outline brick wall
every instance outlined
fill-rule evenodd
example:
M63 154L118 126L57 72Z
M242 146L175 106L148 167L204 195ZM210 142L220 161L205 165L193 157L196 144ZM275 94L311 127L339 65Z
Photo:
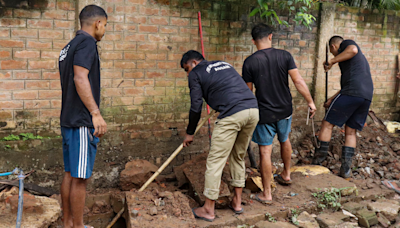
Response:
M335 26L334 30L335 34L343 36L346 39L352 39L356 41L369 62L375 89L371 109L378 113L380 117L388 119L394 119L398 120L398 113L400 102L394 103L394 97L399 95L394 95L397 69L397 55L400 54L399 45L400 26L398 13L394 11L388 11L380 12L376 10L372 12L370 10L344 7L338 7L335 19ZM329 94L333 95L336 91L340 89L340 68L335 66L331 74L329 80Z

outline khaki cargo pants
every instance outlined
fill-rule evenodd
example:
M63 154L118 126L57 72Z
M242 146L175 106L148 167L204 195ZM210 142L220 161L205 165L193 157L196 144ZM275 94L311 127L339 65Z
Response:
M219 191L222 173L228 158L229 158L229 166L232 180L230 184L235 187L245 187L245 157L248 145L251 139L253 132L259 121L259 109L254 108L241 111L225 118L216 120L211 141L211 148L207 160L207 169L205 173L205 184L204 195L211 200L217 200L219 195Z

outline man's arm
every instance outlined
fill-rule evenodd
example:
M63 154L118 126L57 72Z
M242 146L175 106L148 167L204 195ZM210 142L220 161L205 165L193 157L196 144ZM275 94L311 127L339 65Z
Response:
M203 96L201 86L197 79L197 75L193 72L191 72L188 78L189 82L190 93L191 101L191 106L189 114L189 123L187 127L185 138L183 142L183 146L186 147L190 145L193 141L196 128L201 116L201 112L203 101Z
M246 83L250 90L253 91L253 83L252 82L248 82Z
M311 118L315 115L316 109L314 102L310 93L307 85L302 77L299 72L297 68L288 71L295 86L298 91L306 100L310 109L311 116L309 117Z
M348 60L352 58L358 53L358 49L356 45L348 45L345 50L341 53L335 57L329 60L327 64L326 63L326 62L323 63L325 71L325 72L329 71L334 64Z
M340 94L341 90L339 90L336 94L331 97L324 103L324 107L327 108L329 108L330 105L333 100Z
M99 108L94 99L91 88L90 83L88 78L89 70L85 68L80 66L74 65L74 81L77 92L80 98L92 116L92 120L95 130L94 135L97 137L101 137L106 133L107 129L107 125L102 117L100 113Z

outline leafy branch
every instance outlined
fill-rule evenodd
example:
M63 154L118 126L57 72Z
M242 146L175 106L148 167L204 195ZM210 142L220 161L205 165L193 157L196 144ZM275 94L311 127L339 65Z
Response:
M267 24L272 24L273 26L280 25L285 25L286 27L290 27L290 24L277 15L275 8L279 9L283 11L288 11L288 16L294 15L294 20L297 25L301 24L305 26L309 29L312 29L311 25L316 19L314 16L308 13L311 8L312 8L313 4L313 0L288 0L290 1L282 0L257 0L258 6L252 10L248 17L253 17L259 15L261 19L265 19Z

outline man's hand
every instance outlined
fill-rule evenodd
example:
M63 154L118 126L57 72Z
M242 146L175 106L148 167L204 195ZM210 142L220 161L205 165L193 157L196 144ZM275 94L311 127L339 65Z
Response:
M311 113L310 118L313 118L316 112L316 107L314 103L310 103L309 105L308 103L308 106L310 110L310 115Z
M333 100L333 98L328 99L326 102L325 102L323 106L325 107L323 108L329 108L329 107L331 104Z
M194 136L195 135L190 135L186 134L185 137L184 141L183 142L183 147L187 147L193 142Z
M102 137L107 131L107 125L102 116L101 115L99 110L98 110L90 114L92 114L92 120L95 130L95 131L93 135L97 137Z
M323 64L325 72L327 72L332 68L333 64L332 65L331 61L328 60L327 64L325 60L323 63Z

